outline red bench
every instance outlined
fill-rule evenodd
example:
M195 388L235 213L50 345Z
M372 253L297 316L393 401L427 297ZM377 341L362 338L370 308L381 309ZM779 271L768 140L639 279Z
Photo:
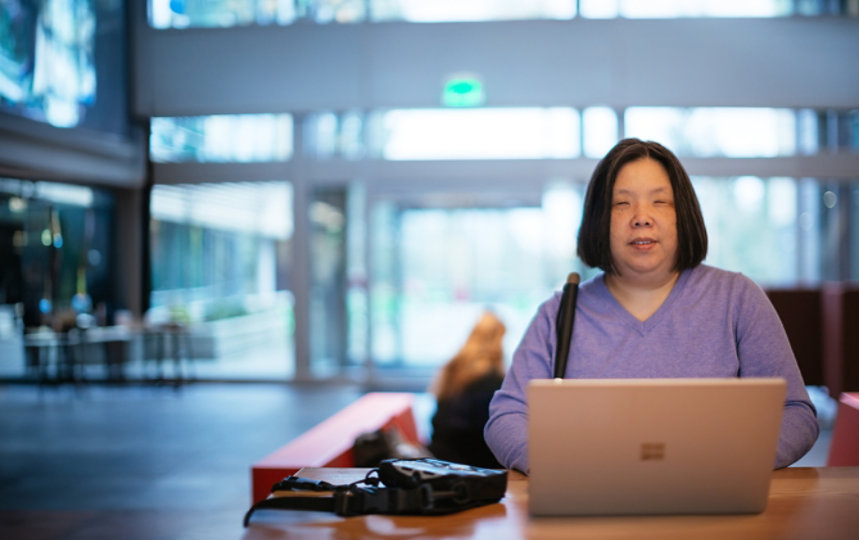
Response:
M832 433L829 452L827 460L827 466L859 466L859 392L848 393L846 392L841 394Z
M348 467L355 466L352 451L353 442L358 435L384 428L396 427L405 440L418 444L419 438L413 411L414 394L406 393L374 392L364 395L354 402L256 463L252 467L252 503L267 498L273 485L285 477L295 473L303 467Z

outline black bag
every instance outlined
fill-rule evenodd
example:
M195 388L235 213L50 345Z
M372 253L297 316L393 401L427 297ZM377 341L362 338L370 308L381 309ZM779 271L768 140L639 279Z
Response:
M378 467L383 460L390 459L413 459L433 457L428 450L419 445L411 443L404 438L395 425L373 431L360 434L353 443L353 459L355 467Z
M331 492L331 496L275 496L258 502L251 507L243 519L246 527L252 514L257 509L288 509L330 511L342 516L351 516L365 514L397 514L430 515L447 514L499 501L506 491L507 471L502 469L486 469L439 460L423 458L410 460L392 459L382 461L377 468L371 470L364 479L351 484L339 485L292 476L288 477L272 486L272 492L291 491Z

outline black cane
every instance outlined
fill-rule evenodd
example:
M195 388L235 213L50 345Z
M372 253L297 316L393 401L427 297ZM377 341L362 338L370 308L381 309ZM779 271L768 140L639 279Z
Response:
M554 367L554 378L563 378L566 368L569 353L574 321L578 286L580 279L579 273L573 272L568 275L567 281L563 288L559 309L556 320L556 325L557 343Z

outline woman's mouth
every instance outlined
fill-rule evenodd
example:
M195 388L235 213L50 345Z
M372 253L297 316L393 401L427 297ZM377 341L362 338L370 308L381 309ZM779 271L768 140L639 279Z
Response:
M637 239L630 242L631 245L638 246L644 246L651 245L656 243L656 241L652 239Z

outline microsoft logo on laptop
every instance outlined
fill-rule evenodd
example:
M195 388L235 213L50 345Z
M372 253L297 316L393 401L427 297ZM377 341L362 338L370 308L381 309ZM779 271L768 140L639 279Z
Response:
M643 461L660 461L664 459L665 455L665 443L660 443L646 442L641 444L641 450L640 459Z

